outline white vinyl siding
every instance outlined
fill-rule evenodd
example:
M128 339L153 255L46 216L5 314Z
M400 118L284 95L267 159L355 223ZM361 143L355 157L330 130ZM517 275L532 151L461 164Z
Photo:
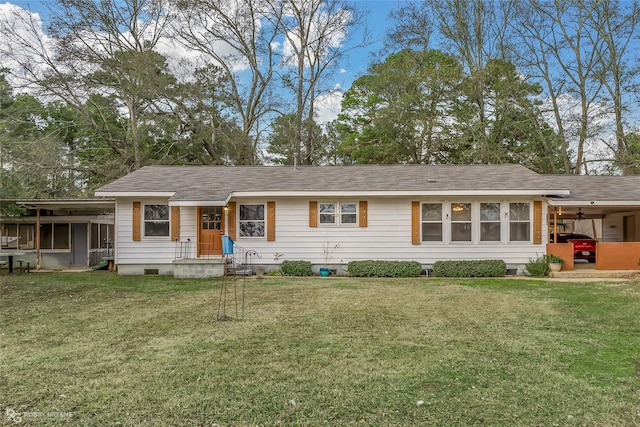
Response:
M377 259L396 260L415 260L426 266L440 260L502 259L509 265L522 265L545 252L545 245L535 245L530 242L508 242L508 223L505 219L510 202L524 202L533 204L531 200L501 200L502 242L481 242L479 226L474 229L472 242L449 242L448 237L442 242L423 242L419 245L411 244L412 224L411 198L399 197L369 198L367 211L368 227L309 227L309 198L270 198L278 207L278 213L276 217L277 241L270 241L237 235L236 243L248 250L255 250L260 256L260 264L278 264L285 260L306 260L318 265L324 262L322 246L326 242L340 245L333 253L328 264L341 265L345 272L348 261ZM132 199L119 198L116 206L117 242L117 264L122 265L161 265L170 271L175 256L176 242L156 240L132 241ZM180 242L196 241L198 223L196 207L180 207ZM473 201L455 200L475 203L472 215L476 224L480 225L480 204L497 202L492 197ZM231 199L239 205L266 204L267 198ZM141 199L142 204L157 204L168 203L167 199ZM448 213L451 206L443 201L432 202L425 199L423 203L443 203L443 213ZM443 233L446 237L450 231L443 214ZM333 203L353 203L353 199L337 200ZM543 236L548 234L548 225L543 221ZM547 213L546 204L543 203L543 219Z
M248 249L256 250L261 256L260 262L265 264L272 263L276 264L286 260L307 260L315 264L324 263L322 247L323 243L339 244L328 264L346 264L352 260L370 260L375 259L398 260L413 260L429 265L438 260L501 259L510 264L523 264L545 252L545 245L535 245L529 242L480 242L480 232L474 233L473 242L444 243L440 242L424 242L420 245L411 245L411 198L390 198L368 199L368 227L320 227L314 228L308 226L308 199L276 199L278 214L275 225L278 230L278 242L270 242L238 237L238 244ZM276 261L272 259L275 253L285 254ZM543 233L547 233L548 227L543 222ZM500 227L508 227L507 223L503 220ZM445 226L445 233L449 233L449 228ZM479 211L476 220L479 224ZM505 241L506 232L502 233ZM504 202L500 208L505 209ZM450 210L450 204L445 209Z
M167 264L171 264L175 258L176 242L171 241L168 235L163 237L148 237L144 236L144 228L142 228L143 239L134 242L132 238L133 222L133 203L134 199L128 198L117 200L115 213L116 217L116 264L139 264L144 265ZM149 205L168 205L168 198L160 198L146 199L136 198L135 201L140 201L142 206ZM181 234L185 241L189 233ZM143 223L143 213L140 219ZM142 223L141 227L145 227ZM191 241L195 241L194 237Z

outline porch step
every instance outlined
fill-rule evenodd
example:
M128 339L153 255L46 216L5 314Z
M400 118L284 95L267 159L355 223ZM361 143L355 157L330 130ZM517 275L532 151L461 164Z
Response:
M232 275L245 276L250 276L253 274L252 269L243 267L228 267L227 270L227 274L228 276Z
M173 270L175 278L200 278L219 277L224 275L224 260L221 258L213 258L211 259L179 259L173 261Z
M93 271L94 270L104 270L108 269L108 261L106 260L102 260L97 264L91 267Z

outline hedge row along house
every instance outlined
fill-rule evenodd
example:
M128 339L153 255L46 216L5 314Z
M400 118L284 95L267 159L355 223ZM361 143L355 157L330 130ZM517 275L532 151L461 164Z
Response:
M306 260L312 263L315 271L327 264L339 274L346 273L347 263L353 260L411 260L420 262L427 272L436 260L503 259L511 271L521 273L529 260L551 252L566 259L564 269L574 268L572 243L550 243L550 235L559 231L573 231L578 225L577 217L587 219L589 233L598 240L595 269L640 269L640 176L568 176L540 175L522 166L509 165L365 165L343 166L151 166L140 169L98 189L95 196L115 198L115 266L120 274L173 273L180 277L222 275L223 241L229 237L237 246L256 254L253 263L267 269L276 269L283 260Z

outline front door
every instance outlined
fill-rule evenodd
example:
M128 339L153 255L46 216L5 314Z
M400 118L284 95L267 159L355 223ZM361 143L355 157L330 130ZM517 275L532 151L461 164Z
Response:
M217 255L222 255L222 236L224 232L223 227L223 208L219 206L213 207L199 207L199 221L198 256Z

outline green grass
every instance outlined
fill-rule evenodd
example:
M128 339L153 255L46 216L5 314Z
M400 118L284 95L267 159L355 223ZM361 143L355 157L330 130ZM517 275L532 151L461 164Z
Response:
M640 426L640 282L564 283L556 281L513 279L383 279L267 277L247 280L244 321L216 321L221 280L181 280L155 276L118 276L107 271L77 274L27 274L1 277L0 424L11 424L7 410L22 414L25 425L119 425L240 426L271 425L604 426Z

